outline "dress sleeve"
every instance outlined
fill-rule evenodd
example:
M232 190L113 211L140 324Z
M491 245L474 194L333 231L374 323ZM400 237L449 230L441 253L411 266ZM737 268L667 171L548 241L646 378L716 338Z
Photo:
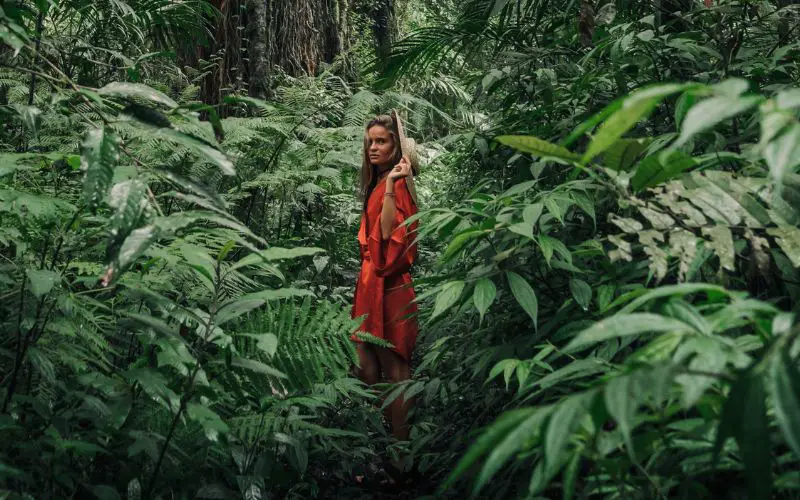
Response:
M401 179L395 183L395 201L396 209L390 238L386 240L382 239L380 223L375 224L371 229L368 241L369 251L374 264L377 275L384 278L402 274L408 271L416 258L417 246L413 242L416 236L416 221L408 225L404 224L406 219L417 213L416 206L407 187L405 179Z

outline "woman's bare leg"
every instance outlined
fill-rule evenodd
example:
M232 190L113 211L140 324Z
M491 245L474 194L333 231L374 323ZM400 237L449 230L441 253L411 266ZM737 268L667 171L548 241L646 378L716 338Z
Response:
M395 352L385 348L380 347L376 347L376 353L382 370L389 382L394 383L398 383L410 379L410 368L409 363ZM390 403L386 411L386 415L391 424L393 436L398 440L405 441L409 438L408 414L413 406L413 400L405 401L403 394Z
M380 379L380 368L379 361L373 346L361 343L357 344L357 350L359 361L359 365L357 368L357 377L367 385L374 385L378 383Z

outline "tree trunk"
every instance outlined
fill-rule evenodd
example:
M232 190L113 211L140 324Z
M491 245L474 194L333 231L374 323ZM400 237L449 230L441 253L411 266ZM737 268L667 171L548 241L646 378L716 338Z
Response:
M266 0L247 0L247 22L249 47L247 52L248 60L248 70L249 96L265 99L268 93L268 78L269 66L267 40L267 9Z
M395 4L394 0L377 0L371 11L372 25L372 29L375 40L376 54L379 67L390 55L396 32Z

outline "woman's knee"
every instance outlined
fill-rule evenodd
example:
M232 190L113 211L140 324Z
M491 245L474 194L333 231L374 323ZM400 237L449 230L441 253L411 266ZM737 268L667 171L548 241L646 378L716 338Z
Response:
M359 365L357 369L357 375L360 380L369 385L373 385L379 382L379 378L380 372L377 359L374 353L370 352L368 347L363 344L359 345L357 350L359 359Z

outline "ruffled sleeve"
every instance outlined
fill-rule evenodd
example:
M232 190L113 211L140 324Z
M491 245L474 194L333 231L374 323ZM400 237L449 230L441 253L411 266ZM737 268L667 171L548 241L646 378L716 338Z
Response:
M416 258L417 246L413 242L417 225L416 221L408 225L404 224L406 219L417 213L416 206L407 187L405 179L401 179L396 182L394 188L396 209L390 238L386 240L382 239L380 220L371 228L367 245L378 276L386 278L407 273Z

